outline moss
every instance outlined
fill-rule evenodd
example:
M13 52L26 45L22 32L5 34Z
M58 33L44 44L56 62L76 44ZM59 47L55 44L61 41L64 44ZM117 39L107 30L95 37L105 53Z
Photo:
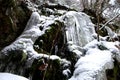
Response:
M37 49L37 52L41 52L49 55L54 54L55 54L55 47L57 44L58 48L58 52L59 54L57 55L60 55L61 52L59 51L62 51L64 43L62 42L64 42L63 39L64 41L62 30L63 25L64 27L64 23L61 22L57 20L52 24L48 26L50 26L50 29L46 30L44 35L40 36L36 41L34 45L38 45L40 49ZM60 66L62 66L59 60L57 59L55 60L50 60L49 67L48 65L47 71L45 76L45 80L57 80L55 79L62 80L69 80L64 76L62 70L63 72L63 67ZM44 74L44 72L40 73L43 74Z
M8 55L4 55L0 62L1 63L0 67L1 71L0 69L1 72L6 72L4 71L10 72L16 74L23 75L24 71L25 62L27 57L23 52L22 50L11 50L13 51L8 51L9 54Z
M39 50L37 49L38 52L44 51L45 52L51 53L52 51L53 55L55 51L54 50L55 45L58 44L59 41L61 37L60 36L62 33L61 28L63 27L63 23L58 21L54 21L56 22L54 23L48 26L50 26L50 29L46 30L44 35L40 36L36 41L34 45L38 45L40 49ZM54 47L53 48L53 49L50 48Z
M59 60L57 59L55 60L51 61L53 60L51 60L48 68L45 76L45 80L69 80L65 77L67 76L64 76L62 71L63 71L62 65L61 64Z
M22 54L21 62L25 61L27 59L27 55L24 51Z

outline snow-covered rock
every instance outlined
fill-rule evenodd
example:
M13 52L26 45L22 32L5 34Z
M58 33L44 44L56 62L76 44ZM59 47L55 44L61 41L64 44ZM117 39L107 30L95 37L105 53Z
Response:
M26 27L21 35L10 45L4 48L0 53L0 59L2 59L2 60L7 58L7 59L11 61L11 62L7 64L7 65L6 67L6 63L2 61L0 61L0 66L1 72L3 68L6 72L9 72L16 73L14 69L17 68L18 67L18 70L16 71L20 73L21 76L24 72L25 67L31 67L32 63L33 62L35 58L40 57L41 57L40 54L39 54L34 50L33 45L38 37L44 34L46 32L44 31L50 28L48 26L54 22L54 19L49 18L45 17L39 15L38 12L33 12L26 26ZM17 59L16 61L16 57L19 57L19 62ZM41 31L40 28L42 25L43 29ZM25 65L24 63L23 65L24 61L26 61ZM17 56L15 57L12 56L15 55ZM22 64L21 63L21 61L23 61ZM18 65L17 65L14 63L17 63ZM18 66L20 67L17 66L20 65L22 66ZM12 58L9 57L11 56ZM8 66L13 66L11 67ZM13 58L13 62L12 61ZM5 66L5 70L4 68ZM15 58L15 61L14 59Z
M97 40L93 40L93 41L87 44L84 48L86 51L85 56L83 56L79 59L75 65L75 70L73 76L68 80L107 80L106 76L106 72L104 72L108 69L113 69L114 67L114 59L116 59L119 63L120 59L120 51L116 46L116 45L119 46L120 44L119 42L112 42L102 41L98 42Z
M92 49L88 50L86 55L85 56L80 58L76 64L75 67L76 68L74 72L73 77L70 79L68 80L106 80L105 70L107 69L111 69L113 68L113 64L112 53L108 51L101 51L97 49Z

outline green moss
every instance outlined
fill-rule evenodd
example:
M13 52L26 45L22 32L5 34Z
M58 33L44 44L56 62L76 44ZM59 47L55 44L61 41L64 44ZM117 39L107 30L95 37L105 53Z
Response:
M57 20L52 24L48 26L50 26L50 29L46 30L44 35L40 36L36 41L34 45L39 45L39 49L40 47L39 51L37 48L37 52L48 54L48 55L55 54L54 51L55 53L55 45L57 45L60 50L63 46L63 42L64 38L63 40L62 30L61 30L64 25L65 24ZM55 79L62 80L69 80L63 75L62 70L63 72L63 67L60 66L62 66L59 59L55 59L57 60L50 60L50 62L46 72L45 79L46 80L57 80Z
M27 59L27 55L24 51L22 54L21 62L25 61Z
M57 80L55 79L60 80L68 80L63 74L62 70L63 72L63 70L61 66L63 66L59 63L61 62L57 59L56 60L50 61L50 63L45 76L45 80Z
M39 45L40 49L36 51L40 52L41 50L45 52L51 53L52 52L54 52L54 50L50 49L53 47L54 48L57 42L58 44L61 33L62 35L61 28L63 27L63 23L58 21L54 21L56 22L54 23L48 26L50 26L50 29L46 30L44 35L40 36L36 41L34 45ZM41 43L41 41L42 41L42 42ZM53 54L54 54L55 53L53 53Z

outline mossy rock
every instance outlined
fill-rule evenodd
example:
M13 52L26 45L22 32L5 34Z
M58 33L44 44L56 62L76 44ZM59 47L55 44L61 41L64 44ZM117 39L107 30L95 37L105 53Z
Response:
M46 54L47 52L49 54L50 53L54 54L55 50L55 45L58 45L58 48L61 48L63 46L59 43L61 42L62 43L64 42L61 40L65 40L63 39L63 35L62 30L61 30L64 25L62 22L56 21L54 22L56 23L54 23L48 26L50 26L50 29L46 30L44 35L40 36L36 41L34 45L38 45L40 49L34 49L38 52L41 52Z
M34 60L33 64L31 68L32 73L31 71L31 73L33 78L31 79L35 80L39 80L39 78L42 79L44 78L44 80L57 80L55 79L60 80L67 80L65 76L64 76L62 72L63 70L61 63L59 59L51 60L51 59L48 61L46 62L49 64L46 70L47 71L42 71L38 70L38 68L41 64L41 60L45 58L42 58Z
M64 68L63 70L62 65L58 59L55 60L51 61L50 62L50 63L46 72L45 76L45 80L68 80L68 79L64 74L63 76L63 72Z

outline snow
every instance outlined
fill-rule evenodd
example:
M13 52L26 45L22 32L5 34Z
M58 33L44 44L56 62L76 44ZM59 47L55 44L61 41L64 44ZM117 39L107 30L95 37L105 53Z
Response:
M61 64L64 64L63 67L67 67L71 65L71 62L65 59L61 59Z
M115 45L119 45L119 42L115 41L117 42L109 42L103 41L99 44L101 44L107 48L108 49L110 49L108 50L115 53L119 53L119 49L116 47L115 46Z
M56 60L56 59L60 60L61 58L55 55L51 55L50 58L52 60Z
M104 41L100 43L107 48L108 50L109 48L109 51L113 54L113 58L115 58L119 63L120 61L120 50L115 46L119 46L120 44L120 42L116 41L117 42L108 42Z
M69 69L65 69L67 70L63 70L63 74L68 77L71 72Z
M84 46L84 48L86 51L90 49L91 48L97 48L98 41L96 40L94 40Z
M0 80L29 80L27 78L13 74L9 73L0 73Z
M86 52L85 51L85 56L81 56L75 65L75 69L73 75L69 80L106 80L106 75L105 70L110 69L112 69L114 66L114 59L116 59L119 63L120 61L120 51L115 45L119 46L120 44L120 42L116 41L117 42L108 42L104 40L99 42L96 40L94 40L92 41L83 47ZM106 48L104 50L100 50L98 46L100 46L100 45Z
M68 43L68 47L69 51L70 51L77 54L77 55L79 58L82 54L82 48L81 47L76 45L71 42L73 41L69 41Z
M87 54L85 56L80 58L76 64L75 67L76 68L73 75L69 80L100 80L105 77L102 76L105 76L105 70L107 69L111 69L113 68L113 64L112 53L109 51L102 51L98 49L89 49L87 52Z
M22 67L21 66L23 67L24 68L23 69L22 69L17 70L21 72L20 74L24 74L22 72L24 72L24 69L25 66L26 68L31 67L32 64L34 60L35 59L42 56L39 55L41 54L39 54L34 50L33 45L38 37L44 34L47 29L50 29L50 26L48 26L54 23L54 18L42 16L40 16L38 12L33 12L26 26L26 27L21 35L10 45L6 47L2 50L0 54L0 58L5 59L5 57L11 55L9 54L13 54L9 51L13 51L14 53L18 50L25 53L27 56L28 57L24 66L23 66L22 65L20 66L18 67ZM8 63L10 64L7 64L13 67L6 66L7 65L5 63L1 62L3 64L0 64L0 68L4 67L5 66L7 67L5 68L6 70L4 71L13 72L14 74L14 68L18 66L17 65L15 64ZM53 59L57 59L57 57L53 56L55 57L50 58ZM43 29L41 30L39 29L42 25ZM46 55L47 57L49 56L47 55Z
M81 57L82 54L83 53L78 50L73 50L72 52L76 53L78 57Z
M110 0L109 3L109 4L114 5L115 5L115 1L117 0Z

